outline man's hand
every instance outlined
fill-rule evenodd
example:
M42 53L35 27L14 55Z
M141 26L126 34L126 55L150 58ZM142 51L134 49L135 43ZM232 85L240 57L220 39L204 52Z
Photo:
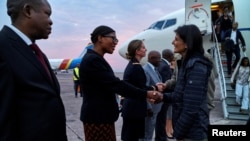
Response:
M164 83L157 83L156 85L158 89L158 91L163 92L163 91L166 87L166 84Z
M147 98L151 100L149 101L154 101L154 103L158 103L162 101L163 97L163 94L157 91L147 91Z
M244 52L246 51L246 47L243 46L242 49L243 53Z

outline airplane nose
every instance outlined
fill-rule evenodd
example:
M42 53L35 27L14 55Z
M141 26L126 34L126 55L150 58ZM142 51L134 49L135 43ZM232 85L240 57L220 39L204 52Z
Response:
M121 56L126 59L127 48L128 46L128 42L124 42L126 43L123 43L120 47L118 51Z

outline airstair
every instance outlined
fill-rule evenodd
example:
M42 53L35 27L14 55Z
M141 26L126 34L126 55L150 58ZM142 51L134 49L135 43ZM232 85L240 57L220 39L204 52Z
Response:
M247 120L249 116L249 112L248 114L244 114L239 111L240 110L240 106L236 104L235 99L236 99L235 90L236 89L232 89L231 85L230 76L227 75L227 69L226 60L226 56L225 54L221 54L221 60L223 68L224 75L226 90L225 104L227 111L227 118L229 119L246 120Z
M220 100L222 101L222 105L223 113L225 119L238 120L246 120L249 118L250 114L250 112L249 112L245 114L240 112L240 106L236 104L235 99L236 99L235 90L231 88L231 85L230 76L227 75L227 61L225 53L221 53L219 50L219 44L217 41L216 36L215 38L214 47L212 47L210 51L212 55L215 60L216 68L217 66L219 85L221 92L221 96Z

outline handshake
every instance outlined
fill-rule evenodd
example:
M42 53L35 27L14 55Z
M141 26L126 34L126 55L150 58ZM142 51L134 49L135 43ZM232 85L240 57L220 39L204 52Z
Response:
M163 99L163 94L161 92L157 91L147 91L147 98L149 99L150 103L158 103L162 101Z
M156 90L151 91L147 91L147 97L151 103L158 103L162 101L163 99L163 94L160 92L164 92L162 91L166 88L166 84L162 83L158 83L156 84L157 88L157 92Z

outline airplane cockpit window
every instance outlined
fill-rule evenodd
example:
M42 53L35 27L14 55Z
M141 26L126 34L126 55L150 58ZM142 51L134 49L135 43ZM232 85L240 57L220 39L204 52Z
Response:
M169 27L176 24L176 19L168 19L166 20L158 21L151 25L148 29L154 29L161 30Z
M161 30L163 25L165 21L157 21L157 22L151 25L148 29L154 29Z
M163 28L163 29L167 28L176 24L176 19L168 19L165 24Z

